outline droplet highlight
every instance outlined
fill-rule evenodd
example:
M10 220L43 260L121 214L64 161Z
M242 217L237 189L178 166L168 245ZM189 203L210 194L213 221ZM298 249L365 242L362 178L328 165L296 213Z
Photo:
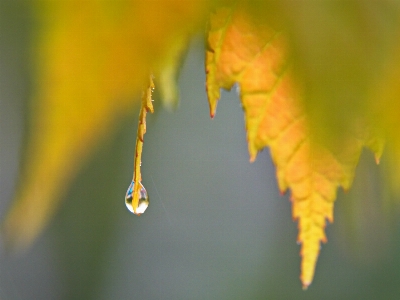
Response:
M134 212L132 204L133 197L134 181L132 181L127 191L125 198L125 204L129 211L135 214L139 215L145 212L149 204L149 198L146 190L142 184L143 183L139 182L140 186L138 208L137 206L136 212Z

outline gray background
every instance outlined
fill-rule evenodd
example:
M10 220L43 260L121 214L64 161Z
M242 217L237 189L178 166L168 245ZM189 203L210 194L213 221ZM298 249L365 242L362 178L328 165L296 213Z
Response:
M400 291L400 245L398 209L385 187L385 176L373 162L373 155L366 150L357 171L355 185L346 195L340 190L335 210L335 224L327 226L328 244L323 245L314 281L307 292L302 291L299 279L299 247L296 243L297 225L292 219L288 195L280 196L276 186L275 173L268 150L264 150L253 164L249 164L242 110L236 92L223 92L215 119L210 121L204 85L205 80L202 44L200 40L193 42L180 76L181 104L176 113L169 113L161 108L156 94L156 114L148 116L148 130L145 139L142 168L143 182L150 196L150 206L143 216L135 217L124 206L124 196L132 175L133 156L138 112L132 111L130 118L122 120L113 135L97 149L64 197L64 203L49 226L25 254L17 256L9 255L0 245L0 299L295 299L398 299ZM34 22L28 1L0 1L0 219L4 216L17 184L31 87L29 50Z

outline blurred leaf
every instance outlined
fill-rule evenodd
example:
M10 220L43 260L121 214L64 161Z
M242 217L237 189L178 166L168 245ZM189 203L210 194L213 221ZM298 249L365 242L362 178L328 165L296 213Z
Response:
M322 139L334 142L358 125L358 120L367 117L370 103L375 103L379 99L370 97L377 83L387 79L385 71L393 62L394 55L397 51L395 47L398 43L400 23L400 6L398 1L387 0L377 1L289 1L283 0L281 9L289 38L296 79L303 87L305 107L309 115L313 131Z
M23 172L16 199L3 225L6 236L12 246L21 247L29 245L45 225L53 213L70 181L98 142L111 131L115 122L133 108L138 95L151 72L158 78L159 74L164 82L174 71L174 60L183 47L177 47L196 29L203 17L208 2L202 0L189 2L182 0L144 1L146 0L124 1L77 0L47 1L38 0L34 2L40 27L34 45L34 57L36 64L36 92L31 107L30 135ZM172 99L173 92L169 92L168 98Z
M393 56L393 60L387 64L384 74L373 87L374 89L368 100L369 109L368 116L372 122L374 122L379 131L386 139L387 166L391 176L388 177L390 181L389 185L396 194L400 196L400 140L398 130L400 127L400 57L398 49L400 49L400 36L398 37L396 46L393 50L397 53Z
M250 160L254 161L258 151L269 145L276 166L279 187L282 193L291 188L293 205L293 218L299 221L299 241L301 245L303 286L307 287L312 281L321 241L326 241L324 229L326 220L333 221L333 205L339 185L348 190L352 182L356 165L363 147L367 146L373 151L378 162L383 150L383 140L387 141L388 155L392 161L393 185L400 189L400 141L398 137L400 85L400 6L397 0L367 1L360 0L346 1L224 1L220 0L232 8L221 9L211 16L206 55L207 89L211 116L214 116L221 88L229 89L238 82L245 115ZM34 4L40 26L35 40L33 55L36 65L36 91L31 106L30 136L17 197L3 225L8 241L15 246L28 246L50 218L69 183L97 143L112 130L113 124L131 110L150 73L155 75L167 107L174 108L177 104L178 92L176 86L177 69L188 39L203 22L211 1L159 0L84 0L35 0Z
M288 60L286 41L282 34L263 24L256 23L242 7L234 9L221 9L211 16L206 59L207 88L212 117L215 113L220 88L230 89L237 82L240 87L240 95L245 113L245 117L250 156L250 160L254 161L258 151L267 146L271 148L271 155L276 166L279 188L283 194L290 187L293 206L293 218L299 222L299 232L298 241L301 245L302 264L301 269L301 282L306 289L312 282L315 266L319 253L321 242L326 242L325 229L326 220L333 222L333 204L339 186L349 189L354 175L354 170L364 145L369 145L380 155L381 149L379 141L368 136L364 127L358 136L347 137L335 153L314 141L309 129L309 119L302 106L300 93L294 84L291 69Z

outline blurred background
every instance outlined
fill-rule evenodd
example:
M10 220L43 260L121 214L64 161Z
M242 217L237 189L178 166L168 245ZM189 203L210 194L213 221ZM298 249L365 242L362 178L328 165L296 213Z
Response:
M121 119L114 134L101 144L63 197L63 204L45 231L26 252L17 254L7 252L4 244L0 245L0 300L29 299L353 299L398 299L400 294L400 221L397 201L387 188L384 156L382 166L375 166L373 155L367 150L362 155L352 189L346 193L340 190L335 209L335 222L327 227L328 244L322 245L314 282L306 292L301 289L299 247L296 243L297 223L292 221L289 195L281 196L277 188L274 168L267 149L259 154L255 163L249 164L242 110L236 91L223 92L215 118L210 120L204 85L204 51L201 37L192 43L180 76L181 102L177 112L168 113L159 104L157 91L154 96L156 113L149 116L142 160L143 183L150 195L150 206L142 217L133 216L125 207L124 196L132 176L137 117L138 112L133 110L129 118ZM32 86L30 52L33 19L29 1L10 1L0 0L0 219L4 218L15 190L23 188L23 184L17 185Z

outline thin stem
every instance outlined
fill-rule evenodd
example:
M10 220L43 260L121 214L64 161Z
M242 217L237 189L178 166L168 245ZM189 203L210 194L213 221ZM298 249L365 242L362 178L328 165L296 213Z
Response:
M134 169L133 176L134 186L132 203L132 207L135 214L138 207L140 192L141 185L140 184L142 180L140 166L141 168L141 158L144 139L144 135L146 132L146 116L147 112L153 113L154 109L153 108L152 101L151 97L154 86L152 75L150 75L147 87L143 91L141 102L141 107L139 115L139 121L136 142L134 162Z

